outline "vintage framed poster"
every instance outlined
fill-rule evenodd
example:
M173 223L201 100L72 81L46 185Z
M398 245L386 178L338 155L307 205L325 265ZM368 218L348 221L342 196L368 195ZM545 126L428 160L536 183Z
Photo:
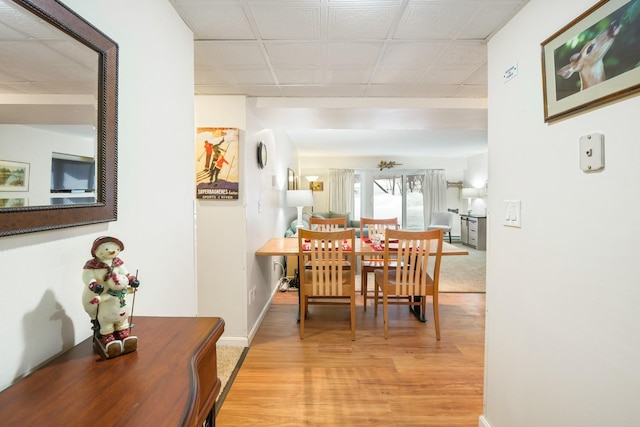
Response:
M0 191L12 192L16 191L29 191L29 186L30 164L28 163L0 160Z
M198 127L196 133L196 199L222 200L238 200L239 192L239 129L222 127Z
M542 43L542 62L544 106L544 121L548 122L625 97L640 90L640 50L637 43L640 38L640 0L604 0L599 2Z

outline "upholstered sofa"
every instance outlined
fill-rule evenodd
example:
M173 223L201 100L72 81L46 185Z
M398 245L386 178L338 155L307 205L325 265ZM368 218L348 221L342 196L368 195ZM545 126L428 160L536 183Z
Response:
M325 212L314 212L310 213L306 212L302 214L303 228L309 228L309 218L313 216L314 217L326 218L347 217L347 224L349 228L354 228L358 237L359 233L360 221L351 219L351 214L334 212L330 211ZM296 232L297 221L297 217L291 221L289 228L285 231L285 237L289 237L293 236Z

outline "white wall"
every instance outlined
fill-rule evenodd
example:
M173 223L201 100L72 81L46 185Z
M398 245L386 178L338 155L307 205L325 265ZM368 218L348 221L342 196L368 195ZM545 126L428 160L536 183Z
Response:
M193 35L167 1L141 0L134 2L122 0L65 0L65 4L78 12L119 44L119 161L118 222L0 238L0 266L2 287L11 295L0 299L3 350L0 354L0 389L6 388L13 380L51 357L90 336L90 322L80 303L82 286L81 273L94 239L101 235L112 235L123 240L126 247L121 256L131 271L138 269L142 283L136 299L134 315L192 316L196 315L193 218L193 97ZM137 331L142 349L145 341L144 331Z
M638 246L633 238L640 230L635 213L640 207L640 199L635 183L640 182L640 146L637 141L637 113L640 109L640 100L638 96L549 124L543 122L540 43L593 5L593 0L560 1L532 0L489 44L489 225L487 264L487 312L486 323L485 408L481 422L492 427L563 426L640 426L640 406L637 399L640 382L640 323L638 319L638 304L640 300ZM606 167L602 173L585 174L579 168L578 137L592 132L602 132L605 136ZM501 225L503 202L507 199L520 199L522 203L522 229L511 228ZM503 72L517 61L519 75L507 83L502 82Z
M94 158L96 149L96 140L71 134L63 130L64 126L59 127L53 126L47 129L26 125L19 125L1 124L0 129L0 145L1 159L29 164L29 172L28 191L20 192L0 192L0 198L27 198L27 206L36 206L49 205L51 197L70 197L68 193L60 194L51 194L51 169L53 153L59 153ZM95 194L83 194L82 197L95 196Z
M225 319L225 337L247 337L246 292L246 260L244 255L246 243L246 228L245 207L247 194L244 185L247 176L246 165L241 159L246 157L246 99L242 96L215 97L207 96L197 96L195 104L195 127L228 127L240 129L239 148L240 158L240 184L238 200L208 200L198 199L196 203L197 209L196 235L197 245L198 311L199 316L218 316ZM201 145L193 138L191 146Z
M238 201L197 200L198 314L202 316L221 316L225 321L225 332L220 342L229 344L248 345L268 307L281 273L281 269L274 269L272 260L281 261L270 257L256 257L255 251L271 238L284 236L286 212L283 208L287 169L293 162L290 142L284 136L262 128L252 115L247 115L247 99L242 96L197 96L196 101L196 127L236 127L240 129L240 192ZM257 161L257 143L262 140L267 146L267 166L260 170Z

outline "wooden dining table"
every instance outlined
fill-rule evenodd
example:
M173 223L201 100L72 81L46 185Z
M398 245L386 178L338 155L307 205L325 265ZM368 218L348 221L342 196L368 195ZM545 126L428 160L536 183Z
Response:
M299 255L298 240L297 236L287 238L272 238L256 251L256 256L295 256ZM375 248L368 239L355 238L354 252L356 256L377 255L381 256L385 253L382 248ZM468 251L443 241L442 256L469 255ZM421 323L426 321L424 314L420 312L420 306L410 308L412 312ZM431 241L431 253L434 254L436 250L436 241ZM299 283L297 277L295 282Z
M297 256L299 251L298 248L298 239L293 237L287 238L272 238L256 251L256 256ZM356 238L354 251L356 256L369 255L383 255L383 250L376 250L368 240L369 239ZM468 251L455 246L446 242L443 242L442 256L463 255L469 255ZM433 253L435 250L435 241L432 241Z

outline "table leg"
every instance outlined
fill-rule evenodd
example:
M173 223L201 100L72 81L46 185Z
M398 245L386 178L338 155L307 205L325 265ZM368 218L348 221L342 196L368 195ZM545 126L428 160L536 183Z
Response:
M426 317L425 319L424 313L421 313L421 308L420 304L415 306L410 306L410 310L413 315L421 322L426 322ZM420 296L413 296L413 301L418 303L421 302L422 297Z

